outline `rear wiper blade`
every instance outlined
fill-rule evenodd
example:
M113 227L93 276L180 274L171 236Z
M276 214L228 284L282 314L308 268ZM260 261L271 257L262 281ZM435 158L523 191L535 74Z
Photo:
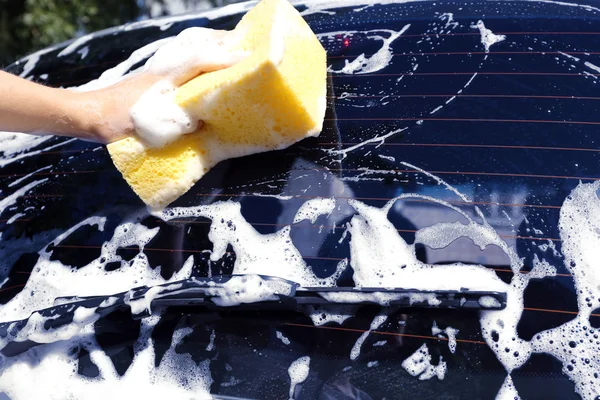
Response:
M62 297L55 299L55 306L33 312L27 319L0 323L0 352L6 356L14 356L40 344L72 339L86 326L109 314L121 310L130 310L133 319L141 319L167 307L191 307L218 310L228 309L271 310L289 309L302 311L304 306L310 305L357 304L375 304L392 307L416 307L458 309L502 309L506 307L506 293L495 291L449 290L429 291L401 288L301 287L298 283L276 277L249 274L245 275L226 275L207 278L194 278L152 286L141 286L119 294L84 297Z

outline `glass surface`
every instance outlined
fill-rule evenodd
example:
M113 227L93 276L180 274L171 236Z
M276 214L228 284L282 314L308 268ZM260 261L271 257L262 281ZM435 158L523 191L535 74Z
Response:
M472 2L396 4L340 8L331 13L308 13L306 19L327 49L331 71L338 71L361 54L370 57L394 34L410 23L406 31L390 44L393 55L388 65L371 73L329 73L328 109L322 134L284 150L222 162L172 206L209 204L230 199L240 203L243 217L261 234L272 233L291 224L297 209L309 198L334 196L341 211L291 226L291 239L318 276L331 275L341 259L349 257L349 240L341 240L353 214L346 201L353 198L378 208L399 194L415 193L445 200L477 219L476 205L496 232L524 259L525 269L530 269L536 255L557 268L558 276L531 282L527 288L518 333L523 339L571 320L577 312L577 301L572 279L560 255L543 246L551 244L562 250L558 222L561 204L579 183L600 180L598 149L598 93L600 70L585 64L600 65L597 11L541 2ZM507 374L481 334L478 314L469 311L407 309L394 312L387 322L366 338L360 356L351 362L349 352L380 310L376 307L364 307L344 323L315 326L307 315L284 313L167 313L153 332L159 361L170 344L174 327L189 326L194 330L178 347L177 352L190 352L196 362L211 358L212 393L246 398L281 399L289 395L289 363L306 354L312 358L309 376L296 393L303 399L487 399L495 397ZM9 278L0 291L0 301L4 304L22 289L37 260L37 253L58 235L94 214L108 217L103 232L86 224L53 247L53 258L80 268L99 256L101 247L124 217L146 209L114 167L105 149L97 144L54 138L28 150L41 152L2 167L0 187L4 199L24 184L8 186L27 174L46 180L3 210L0 279ZM46 83L56 86L77 86L95 78L141 46L193 26L232 29L240 14L210 20L200 18L174 23L165 31L155 27L121 30L88 41L89 52L83 61L79 53L57 58L58 49L43 55L31 73L35 80L48 73ZM231 252L220 262L208 261L210 219L197 219L166 223L148 215L142 223L161 230L143 250L152 265L168 278L192 255L196 275L230 274L236 256ZM522 398L577 398L573 384L561 371L562 365L551 356L537 354L511 375ZM507 255L495 245L482 250L463 237L442 250L417 246L417 258L430 264L471 263L491 267L506 283L513 277ZM420 199L398 200L388 216L403 239L412 244L417 231L440 222L461 221L459 214L444 205ZM122 373L132 360L139 326L124 312L96 323L98 341ZM425 342L436 365L440 355L447 364L445 379L419 380L405 372L400 364ZM451 326L459 330L456 353L449 352L448 342L431 333L434 321L441 327ZM507 39L491 45L487 53L476 21ZM466 202L428 176L400 162L408 163L439 177L473 201ZM94 375L91 360L81 353L80 371ZM137 247L118 250L124 260L131 260L139 251ZM337 284L352 286L352 271L348 267ZM405 129L380 141L363 142L399 129ZM213 349L206 350L213 329L216 333ZM276 337L277 330L291 341L288 346ZM7 68L20 73L22 64Z

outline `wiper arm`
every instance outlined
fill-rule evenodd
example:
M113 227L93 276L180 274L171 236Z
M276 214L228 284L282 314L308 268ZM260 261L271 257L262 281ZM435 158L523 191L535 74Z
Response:
M6 356L14 356L40 344L72 339L86 326L109 314L119 310L131 310L133 319L140 319L152 315L156 310L168 307L197 307L215 310L230 309L267 309L271 310L286 309L301 310L306 305L357 304L376 304L392 307L417 307L459 309L503 309L506 305L506 293L493 291L473 291L466 289L455 291L426 291L414 289L394 288L314 287L305 288L294 282L276 277L256 275L228 275L208 278L194 278L153 286L141 286L119 294L87 297L65 297L57 298L54 306L34 312L27 318L22 320L0 323L0 352Z

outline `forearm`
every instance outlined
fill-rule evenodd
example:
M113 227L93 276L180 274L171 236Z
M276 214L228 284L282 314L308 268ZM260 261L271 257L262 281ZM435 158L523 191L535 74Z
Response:
M40 134L52 134L77 137L94 141L96 133L92 122L100 117L100 106L95 104L90 97L85 94L63 89L52 88L31 82L0 70L0 130Z

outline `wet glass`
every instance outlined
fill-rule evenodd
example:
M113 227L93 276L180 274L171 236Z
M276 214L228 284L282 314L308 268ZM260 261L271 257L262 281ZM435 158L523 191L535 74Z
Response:
M557 276L530 282L524 295L524 311L516 330L525 341L541 331L569 322L577 312L577 299L571 275L563 263L558 219L562 202L579 183L598 181L597 110L600 67L597 11L545 2L489 2L415 3L346 7L304 15L328 52L328 108L322 134L284 150L221 162L172 206L185 207L231 200L240 203L242 216L259 234L271 234L291 225L291 241L320 278L333 274L340 262L350 256L347 228L356 212L347 204L350 198L378 208L400 195L410 193L442 200L448 204L415 197L393 202L388 217L402 238L411 245L418 231L442 222L465 222L454 206L483 225L478 209L499 236L522 257L525 271L532 268L536 256L557 267ZM342 323L317 324L304 313L256 312L195 313L189 310L173 310L162 317L152 334L159 362L169 346L175 328L190 327L194 331L175 348L178 353L189 352L197 363L211 358L212 394L244 398L280 399L290 395L289 365L306 354L311 357L309 377L295 390L298 399L494 398L507 374L482 335L477 311L405 309L393 311L388 320L368 334L355 361L350 359L351 350L383 309L363 306ZM52 247L53 258L78 269L99 257L102 244L112 237L115 227L135 213L145 213L145 207L120 176L103 146L82 141L52 138L22 154L37 153L3 165L0 181L3 199L8 198L27 182L10 185L31 172L29 181L45 180L10 203L3 211L0 271L0 302L5 303L23 289L43 247L83 219L97 214L108 217L103 231L86 224ZM152 26L114 30L89 41L85 59L78 52L58 58L59 49L43 54L29 75L52 86L74 87L95 78L143 45L175 34L192 25L230 30L241 17L239 13L210 20L200 17L174 23L164 30ZM210 262L209 218L181 219L167 222L146 214L141 223L160 232L142 250L152 266L168 279L192 256L195 276L231 273L236 256L232 248L218 262ZM562 364L549 355L536 354L511 375L522 398L577 398L573 383L561 372ZM513 276L508 255L496 245L481 249L465 236L438 250L420 244L415 247L417 259L428 264L475 263L494 270L507 283ZM96 322L97 340L122 374L135 356L133 345L140 328L125 312ZM401 364L426 343L433 364L447 363L446 377L421 380L408 374ZM306 200L333 196L337 209L315 220L291 224L297 211ZM447 334L433 334L432 325L458 329L456 352L450 352ZM477 24L480 20L502 40L487 45ZM360 55L369 60L376 54L390 59L382 64L352 65ZM126 246L117 251L124 261L133 260L141 249ZM82 351L79 372L94 376L94 366ZM353 286L353 270L347 267L337 285ZM465 197L458 196L434 178L441 178ZM8 67L10 72L22 72L23 63Z

